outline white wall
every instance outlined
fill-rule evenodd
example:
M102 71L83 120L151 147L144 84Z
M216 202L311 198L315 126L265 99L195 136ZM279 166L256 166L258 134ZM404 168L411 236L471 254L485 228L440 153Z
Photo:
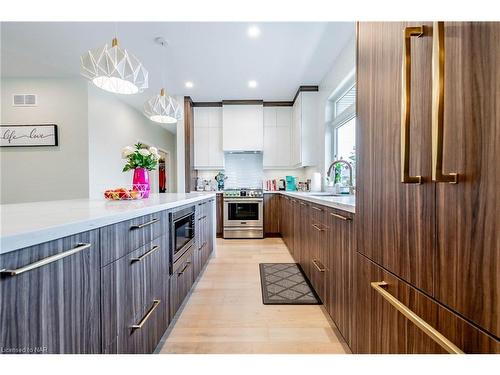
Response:
M112 188L132 184L133 171L121 172L125 162L121 157L121 151L123 147L134 144L141 141L169 152L171 160L171 169L168 183L171 187L170 192L176 191L176 136L163 128L158 124L147 119L142 113L120 101L117 95L103 91L89 84L88 92L89 156L89 175L90 197L95 198L102 197L102 192L107 188ZM155 173L151 170L150 177Z
M1 80L1 124L37 124L52 123L58 125L59 147L20 147L0 149L1 169L1 195L0 200L1 204L34 201L69 199L87 197L89 192L87 110L87 83L81 79L18 79L10 78ZM38 98L38 107L12 107L12 97L13 93L35 93Z
M310 175L314 172L321 172L324 185L326 172L332 159L329 141L325 140L325 134L330 133L326 122L330 120L332 115L329 111L328 98L340 87L347 76L355 71L356 57L356 45L355 34L347 43L335 60L330 70L322 80L319 85L318 110L318 126L319 132L318 136L321 141L319 145L319 163L317 167L310 167L305 170L305 175Z

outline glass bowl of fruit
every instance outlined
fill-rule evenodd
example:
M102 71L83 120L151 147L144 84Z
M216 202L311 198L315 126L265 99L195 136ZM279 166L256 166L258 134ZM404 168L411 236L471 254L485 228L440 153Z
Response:
M142 186L139 184L135 184L132 186L127 186L114 189L108 189L104 191L104 198L108 200L135 200L142 199L145 194L146 190L146 185Z

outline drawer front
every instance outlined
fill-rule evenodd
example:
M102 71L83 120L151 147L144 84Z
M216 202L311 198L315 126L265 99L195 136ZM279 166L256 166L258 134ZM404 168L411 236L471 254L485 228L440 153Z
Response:
M422 293L412 288L410 294L409 308L441 334L464 352L477 354L482 353L500 353L500 342L488 334L477 328L453 312ZM418 327L409 321L408 328L408 353L423 354L446 353L446 351L428 336Z
M404 304L408 306L410 289L408 285L392 275L359 253L356 253L356 302L355 341L352 347L357 354L407 354L407 319L395 308L371 287L371 282L384 281L388 283L388 292Z
M430 354L449 353L442 347L446 344L466 353L500 353L500 342L493 337L480 330L457 315L403 281L389 273L382 268L358 253L357 260L356 340L354 348L356 353L397 353ZM384 294L371 286L371 282L385 282L382 290L388 293L384 298ZM410 319L407 315L418 316L419 326ZM399 303L399 308L394 307L389 301L391 297ZM434 333L442 345L440 345L429 336ZM429 334L424 333L422 321L427 327Z
M191 288L194 282L193 263L193 251L198 250L193 247L191 247L182 258L182 259L175 268L173 273L170 277L170 319L172 320Z
M142 337L147 328L136 329L132 327L144 318L156 299L160 303L155 308L155 314L145 320L158 319L155 325L165 326L168 322L168 318L161 311L168 308L168 291L163 287L161 282L164 277L168 283L168 245L167 236L158 238L101 269L102 297L102 339L105 352L124 353L142 353L147 349L141 344L148 340L148 336Z
M155 239L168 233L168 222L165 211L163 211L111 225L100 229L101 243L101 265L104 266L141 247Z
M12 252L0 255L0 268L11 271L0 274L0 321L2 325L0 332L0 347L13 353L17 350L27 350L26 353L101 353L99 316L100 312L99 257L99 230L94 230Z

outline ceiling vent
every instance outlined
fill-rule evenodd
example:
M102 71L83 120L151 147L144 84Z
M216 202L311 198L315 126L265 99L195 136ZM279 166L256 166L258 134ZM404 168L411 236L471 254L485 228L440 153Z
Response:
M13 97L13 106L37 106L37 95L35 94L14 94Z

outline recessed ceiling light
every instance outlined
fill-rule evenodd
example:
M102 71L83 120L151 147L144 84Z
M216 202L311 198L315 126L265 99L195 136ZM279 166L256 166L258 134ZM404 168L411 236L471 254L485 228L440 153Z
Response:
M260 34L260 28L254 25L249 27L247 32L249 37L253 38L257 38Z
M186 82L185 83L185 87L188 88L193 88L194 84L193 86L193 82L189 81L188 81Z
M248 80L248 85L250 88L254 88L257 87L257 82L254 80L250 80L249 82Z

